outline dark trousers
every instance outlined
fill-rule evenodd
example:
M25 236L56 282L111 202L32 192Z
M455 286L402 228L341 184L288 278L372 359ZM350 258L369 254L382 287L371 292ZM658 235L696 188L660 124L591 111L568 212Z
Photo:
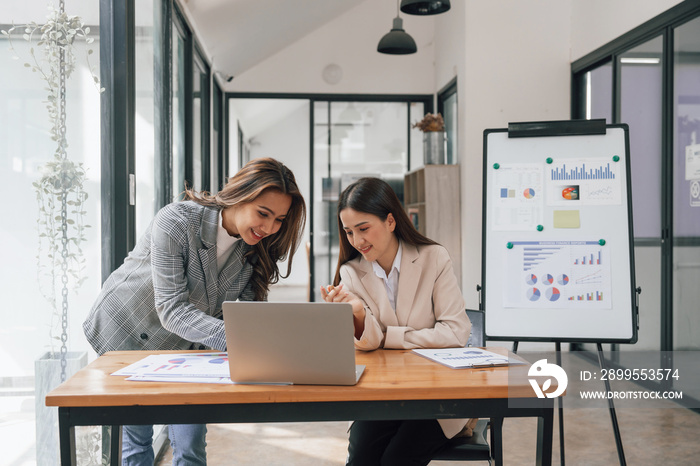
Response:
M347 466L386 466L427 465L435 454L448 442L437 420L408 420L406 421L354 421L350 431Z

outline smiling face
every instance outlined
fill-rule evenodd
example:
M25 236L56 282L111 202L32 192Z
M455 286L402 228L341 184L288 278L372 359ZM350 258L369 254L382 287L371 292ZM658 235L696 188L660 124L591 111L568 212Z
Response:
M394 233L396 223L392 213L387 214L387 219L383 221L377 216L347 208L341 211L339 215L342 225L350 245L360 252L367 261L377 261L382 268L388 273L398 250L398 240Z
M251 202L229 207L222 211L222 225L231 236L240 236L248 245L255 245L265 237L277 233L281 227L291 205L292 200L291 196L276 190L267 190Z

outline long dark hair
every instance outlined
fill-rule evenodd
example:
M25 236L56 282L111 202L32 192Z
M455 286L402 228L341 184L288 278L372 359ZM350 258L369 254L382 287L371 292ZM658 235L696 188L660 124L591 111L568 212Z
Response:
M395 192L388 183L378 178L366 177L358 180L347 187L340 195L337 208L337 218L339 233L339 257L333 284L337 286L340 282L340 267L360 254L349 242L344 232L340 214L343 209L350 208L356 211L373 215L378 217L384 222L390 212L397 223L393 233L399 240L412 245L428 245L437 243L418 232L413 225L403 208Z
M291 273L292 257L301 241L306 218L306 207L292 171L279 161L271 158L259 158L249 162L227 182L223 189L214 195L204 192L198 193L189 189L185 191L186 198L205 206L216 206L223 209L232 206L252 202L269 189L289 195L292 199L291 205L279 231L275 234L264 238L256 244L249 254L258 256L253 262L252 287L256 300L265 300L270 284L278 283L280 276L277 262L289 257L285 279Z

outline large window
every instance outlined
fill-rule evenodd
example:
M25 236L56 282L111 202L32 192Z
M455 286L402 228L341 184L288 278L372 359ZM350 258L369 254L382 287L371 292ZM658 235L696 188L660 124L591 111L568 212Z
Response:
M156 170L155 139L157 135L155 128L155 82L154 69L156 49L156 44L154 24L154 0L141 0L135 12L135 21L136 25L135 34L135 134L135 218L136 238L140 238L152 219L154 214L160 206L156 188L158 181Z
M13 388L0 393L3 421L0 432L6 446L0 455L4 464L34 463L35 458L35 427L42 424L34 419L44 409L40 393L35 401L35 380L43 379L35 371L35 364L47 351L60 351L62 330L61 275L54 284L50 276L38 270L38 259L50 265L52 253L45 246L39 251L39 222L41 214L34 184L51 168L46 164L53 160L58 145L52 138L47 103L46 83L23 63L31 61L30 48L41 58L41 48L35 40L31 45L22 38L25 29L19 26L13 36L13 45L19 60L14 60L6 35L0 35L0 171L3 200L3 220L0 224L0 255L4 263L0 270L0 281L4 288L0 332L0 385ZM99 70L99 39L96 34L97 2L74 2L67 6L67 13L81 16L91 28L90 37L96 41L88 46L82 39L77 41L75 69L66 84L66 119L67 159L82 165L86 173L84 188L88 196L84 204L85 241L80 243L84 261L82 273L85 280L79 288L71 276L69 280L67 335L67 346L70 352L82 352L89 348L82 331L81 325L100 287L100 255L101 245L100 212L101 193L100 142L100 96L89 69ZM20 24L31 21L43 24L47 19L46 1L30 0L9 8L16 17L8 17L7 8L0 10L0 29L8 30L13 22ZM42 442L56 442L57 427L47 425L54 438L42 437ZM48 298L54 295L60 300L56 309ZM85 60L88 48L93 50L89 64Z

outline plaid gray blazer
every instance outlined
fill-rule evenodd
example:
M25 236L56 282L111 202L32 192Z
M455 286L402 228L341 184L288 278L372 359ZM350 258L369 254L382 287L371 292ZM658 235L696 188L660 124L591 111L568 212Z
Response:
M113 272L106 281L83 326L87 339L98 354L114 350L177 350L210 348L221 351L226 349L224 326L222 318L222 302L240 300L253 301L254 294L249 283L253 269L252 264L243 256L252 248L242 240L235 242L233 250L221 273L217 273L217 252L216 243L219 209L200 205L191 201L169 204L159 211L122 266Z

